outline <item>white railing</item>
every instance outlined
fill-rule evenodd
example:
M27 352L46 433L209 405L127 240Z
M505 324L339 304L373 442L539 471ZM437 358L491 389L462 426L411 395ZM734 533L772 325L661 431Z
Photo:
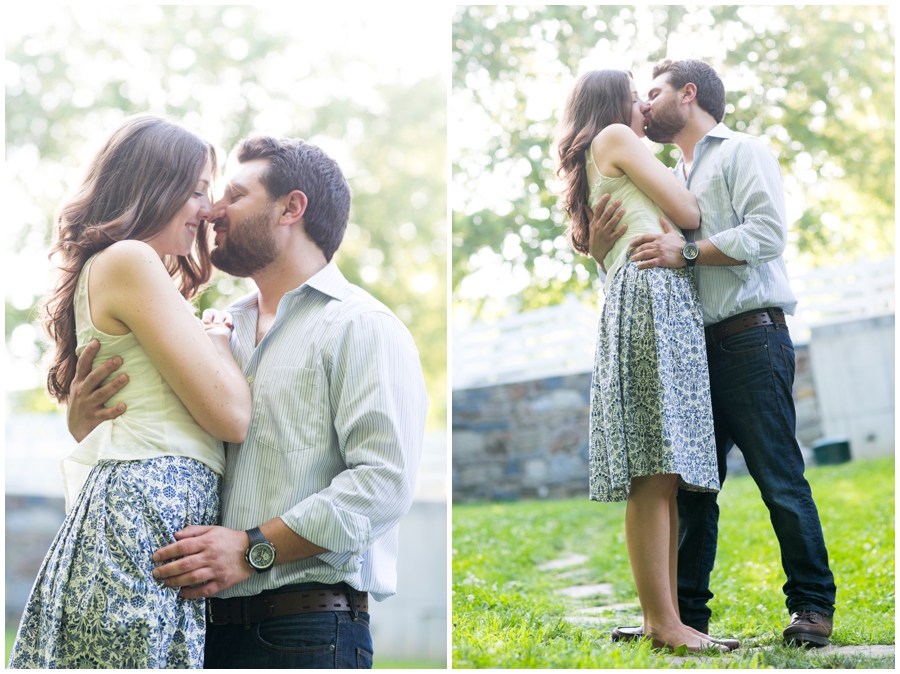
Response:
M810 327L817 325L839 322L872 316L891 314L895 313L895 265L894 256L875 261L864 260L856 264L838 268L823 268L813 270L801 275L791 276L791 287L798 300L798 306L794 317L788 317L788 324L795 343L807 343L810 338Z
M592 370L599 312L569 295L563 304L513 315L492 323L478 323L453 332L453 389L462 389L586 372ZM798 299L797 315L787 317L794 343L809 343L810 326L894 313L894 258L890 257L873 262L866 261L841 268L817 269L791 278L792 287Z
M472 388L516 381L522 381L591 371L599 317L599 311L583 304L573 296L568 296L563 304L516 314L492 323L477 323L463 330L453 330L453 389Z

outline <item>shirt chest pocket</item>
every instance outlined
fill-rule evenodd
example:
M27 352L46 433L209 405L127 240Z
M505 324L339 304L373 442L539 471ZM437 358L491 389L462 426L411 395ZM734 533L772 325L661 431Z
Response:
M271 369L254 392L253 417L250 433L258 443L283 453L301 451L327 443L328 400L324 372L317 368L280 367Z

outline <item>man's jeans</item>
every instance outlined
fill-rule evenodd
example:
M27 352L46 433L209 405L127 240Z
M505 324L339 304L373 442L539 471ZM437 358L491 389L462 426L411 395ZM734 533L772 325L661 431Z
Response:
M817 510L808 483L803 475L804 463L795 436L796 416L792 395L795 364L793 345L786 326L762 326L742 331L707 349L720 482L724 483L726 472L726 455L736 443L767 507L781 550L781 561L788 580L783 587L789 612L811 610L833 615L835 588ZM715 494L679 490L678 498L679 521L678 596L681 620L694 628L708 623L711 613L706 604L713 596L708 587L716 553L719 511Z
M207 625L204 668L268 669L279 668L306 669L359 668L372 669L373 650L368 613L357 613L355 620L351 611L311 613L273 618L251 626L233 625Z

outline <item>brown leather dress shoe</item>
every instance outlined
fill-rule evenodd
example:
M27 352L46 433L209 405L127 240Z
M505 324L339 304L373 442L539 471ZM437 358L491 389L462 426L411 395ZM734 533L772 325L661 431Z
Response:
M643 626L638 626L634 627L615 627L611 633L611 641L616 642L625 642L644 638ZM735 639L721 639L708 637L713 641L726 647L729 652L740 647L740 642Z
M833 618L823 613L803 610L791 614L791 623L783 631L784 640L786 644L796 646L823 647L829 645L833 627Z

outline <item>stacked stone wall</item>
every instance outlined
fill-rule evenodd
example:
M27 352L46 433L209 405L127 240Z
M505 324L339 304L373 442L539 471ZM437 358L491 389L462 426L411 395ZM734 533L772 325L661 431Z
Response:
M590 372L544 379L453 391L452 466L452 490L454 502L576 497L588 495L588 435ZM794 398L798 416L797 436L802 446L808 446L822 435L807 346L797 346ZM739 449L729 454L729 475L746 472Z

